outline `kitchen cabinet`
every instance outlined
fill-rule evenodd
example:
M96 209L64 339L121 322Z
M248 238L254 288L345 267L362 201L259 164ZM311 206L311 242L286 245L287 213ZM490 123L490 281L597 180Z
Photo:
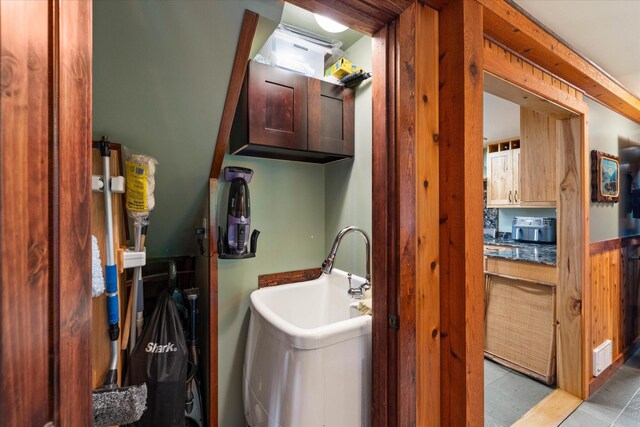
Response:
M286 70L251 61L249 65L235 117L230 140L230 153L252 156L319 163L325 163L354 156L354 116L355 102L353 90L337 85L308 77Z
M487 146L487 207L492 208L508 207L519 206L519 184L520 140L517 138L509 139L492 143Z
M516 207L554 207L557 199L556 160L556 119L541 113L521 107L520 120L521 133L519 137L491 143L487 145L487 207L495 208Z
M519 181L521 189L521 206L554 206L557 200L556 165L556 119L547 115L525 108L521 107L520 119L522 163L520 161L520 174Z

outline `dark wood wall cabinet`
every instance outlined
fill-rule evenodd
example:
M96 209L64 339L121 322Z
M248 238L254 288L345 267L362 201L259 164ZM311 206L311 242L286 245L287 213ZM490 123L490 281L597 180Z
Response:
M233 125L230 141L230 153L250 156L320 163L326 163L354 156L354 91L344 87L301 75L293 72L259 63L250 61Z

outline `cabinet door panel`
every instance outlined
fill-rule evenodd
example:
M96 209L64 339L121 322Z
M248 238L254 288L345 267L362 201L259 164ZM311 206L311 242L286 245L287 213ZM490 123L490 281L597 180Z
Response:
M513 200L512 165L512 152L510 150L501 152L489 153L487 159L487 206L504 206L511 205Z
M313 151L350 156L354 155L354 94L353 90L314 79L308 79L308 100L309 104L308 117L308 150Z
M553 204L557 199L556 168L556 119L546 115L521 107L521 145L522 155L520 169L520 191L523 205L544 205Z
M254 144L302 150L307 149L307 78L281 69L258 63L251 62L249 69L249 141Z
M512 149L512 173L513 205L520 205L522 197L521 193L520 178L520 149Z

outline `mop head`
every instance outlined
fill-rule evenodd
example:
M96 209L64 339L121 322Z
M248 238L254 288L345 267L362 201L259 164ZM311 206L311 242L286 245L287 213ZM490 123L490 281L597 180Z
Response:
M93 410L94 426L110 426L128 424L138 421L146 408L147 394L147 388L145 383L140 386L131 386L122 388L106 389L97 390L93 392Z
M92 235L92 296L95 297L100 296L105 290L105 283L100 255L97 238Z

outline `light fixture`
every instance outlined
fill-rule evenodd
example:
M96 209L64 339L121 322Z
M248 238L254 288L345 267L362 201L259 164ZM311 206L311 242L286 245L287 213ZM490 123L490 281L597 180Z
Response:
M315 19L322 29L328 32L333 33L339 33L344 31L348 29L348 27L337 22L329 18L316 14L314 14Z

